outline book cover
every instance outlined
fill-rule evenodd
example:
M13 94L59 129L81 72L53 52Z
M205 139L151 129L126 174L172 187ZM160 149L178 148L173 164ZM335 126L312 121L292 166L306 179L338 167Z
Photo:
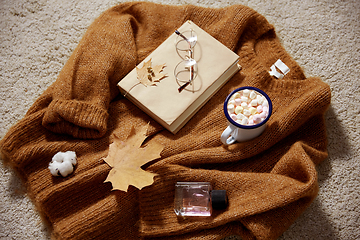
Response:
M241 68L237 63L239 58L236 54L192 22L187 20L182 26L177 29L179 34L174 33L157 48L134 69L119 82L118 86L122 94L164 127L174 134L179 131L204 104Z

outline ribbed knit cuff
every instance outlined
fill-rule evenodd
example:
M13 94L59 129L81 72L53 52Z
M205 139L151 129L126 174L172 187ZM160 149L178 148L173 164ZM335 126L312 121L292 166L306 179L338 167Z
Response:
M50 104L44 116L42 123L44 127L53 132L63 134L67 134L72 136L76 138L88 139L92 139L102 137L105 133L107 129L108 114L106 110L101 108L101 107L86 103L73 100L53 100Z

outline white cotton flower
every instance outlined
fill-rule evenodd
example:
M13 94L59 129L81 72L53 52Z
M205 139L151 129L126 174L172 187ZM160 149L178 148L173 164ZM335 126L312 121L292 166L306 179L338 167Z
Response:
M50 171L53 176L61 176L65 177L72 173L73 172L73 168L76 164L77 163L76 158L76 153L72 151L68 151L66 152L59 152L54 155L51 162L49 163L49 167L48 167Z

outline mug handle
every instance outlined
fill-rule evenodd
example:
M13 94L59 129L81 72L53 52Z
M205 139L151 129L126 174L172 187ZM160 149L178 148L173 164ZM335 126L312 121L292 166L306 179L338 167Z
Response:
M221 135L221 140L223 144L228 145L232 144L237 140L232 136L231 135L236 129L236 127L234 125L230 124L223 132Z

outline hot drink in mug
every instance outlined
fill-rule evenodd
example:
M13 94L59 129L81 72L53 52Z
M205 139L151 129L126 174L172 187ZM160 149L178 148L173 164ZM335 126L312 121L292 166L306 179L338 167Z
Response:
M272 104L268 95L258 88L246 86L248 87L242 87L235 90L227 97L224 103L224 112L229 124L222 134L221 137L221 141L226 145L232 144L236 141L241 142L250 140L260 135L265 130L266 124L272 113Z

